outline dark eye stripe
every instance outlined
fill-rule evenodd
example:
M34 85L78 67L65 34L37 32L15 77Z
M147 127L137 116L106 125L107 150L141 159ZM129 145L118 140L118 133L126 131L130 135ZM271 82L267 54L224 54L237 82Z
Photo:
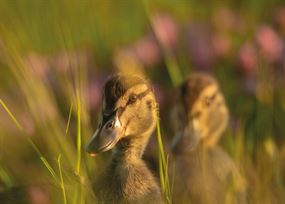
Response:
M137 95L138 99L141 99L147 95L150 91L149 87L147 90Z
M206 97L205 100L205 104L206 106L210 106L215 99L218 93L218 91L216 92L210 97Z
M218 92L216 92L210 97L212 101L214 101L216 97Z
M110 112L104 112L103 110L103 121L107 121L110 118L118 111L118 116L121 116L125 110L126 108L129 104L129 102L125 105L127 106L122 107L118 107L118 108ZM137 95L136 94L137 99L141 99L140 100L148 94L151 90L149 87L147 90Z

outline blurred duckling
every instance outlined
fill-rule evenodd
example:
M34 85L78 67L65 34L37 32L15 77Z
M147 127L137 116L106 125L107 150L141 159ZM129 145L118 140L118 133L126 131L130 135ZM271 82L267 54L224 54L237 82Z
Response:
M220 204L227 203L245 203L245 194L240 185L235 185L233 182L234 179L242 180L232 160L227 153L220 148L217 144L228 123L229 115L227 107L222 93L216 80L211 76L205 73L196 72L188 76L188 77L180 87L180 101L175 108L176 124L176 135L173 140L172 147L175 163L174 203L193 203L197 204L202 203Z
M113 149L111 161L107 166L102 175L95 181L94 190L99 203L154 203L162 203L161 192L156 180L142 159L143 152L156 125L157 115L157 103L153 92L148 82L144 79L138 76L132 75L122 75L118 74L109 79L105 85L103 93L103 106L98 128L89 142L86 147L86 151L92 155L98 154Z

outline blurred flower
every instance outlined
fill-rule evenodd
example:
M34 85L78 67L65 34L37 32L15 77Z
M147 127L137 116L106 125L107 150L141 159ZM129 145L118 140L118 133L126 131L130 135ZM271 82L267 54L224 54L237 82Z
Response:
M45 56L37 54L38 53L30 53L24 58L24 62L27 67L31 69L36 76L42 78L42 79L46 78L49 70L49 67L47 58Z
M249 42L246 42L246 43L242 45L239 51L238 58L240 68L243 74L247 75L251 75L251 76L256 74L257 64L257 51L253 44Z
M23 127L23 128L28 135L33 135L33 134L35 131L35 125L31 118L27 115L24 114L20 115L19 119Z
M284 7L280 7L278 8L277 8L274 14L275 14L274 17L274 18L276 22L281 28L285 30L285 9Z
M260 50L261 53L264 58L270 62L275 62L281 58L282 53L283 43L281 39L278 35L271 27L267 25L262 25L258 30L255 37L256 39L257 45L259 46Z
M152 84L152 88L153 87L156 98L157 101L160 107L162 107L165 103L166 102L165 91L162 86L161 86L158 84Z
M230 52L231 46L232 46L230 38L226 35L220 34L214 34L212 38L212 44L215 56L218 57L226 57Z
M93 78L91 79L89 84L88 91L89 106L91 110L92 111L96 110L99 106L101 102L102 96L101 90L103 90L103 86L106 79L107 79L107 75L103 74L98 74Z
M28 188L28 192L29 194L31 199L31 203L36 204L49 204L51 203L49 198L47 194L42 188L35 186L31 186Z
M65 72L73 68L74 67L83 67L81 66L88 67L93 67L93 53L89 50L74 50L76 51L68 50L64 50L64 51L57 53L50 57L50 63L53 68L60 72Z
M201 25L191 25L188 32L187 33L187 38L189 50L190 57L194 67L196 67L199 69L206 70L210 70L212 67L214 61L213 50L212 46L211 45L211 34L209 28L205 26Z
M223 30L233 30L235 28L236 24L236 17L232 10L229 10L231 9L224 7L220 7L222 8L215 9L213 17L213 20L216 26L219 28Z
M169 48L173 47L176 45L178 34L178 29L172 17L166 14L156 14L152 19L152 23L155 34L158 40L164 47Z
M150 37L145 37L141 39L135 44L135 52L138 58L141 62L142 63L149 66L156 64L159 60L160 56L160 52L159 47L156 42L154 38Z

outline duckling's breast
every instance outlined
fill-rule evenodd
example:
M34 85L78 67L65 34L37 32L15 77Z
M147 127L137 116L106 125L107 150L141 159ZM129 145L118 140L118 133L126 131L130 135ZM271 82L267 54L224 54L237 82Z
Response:
M219 175L223 174L222 170L225 170L225 174L229 175L229 170L221 169L220 170L219 166L225 166L221 164L227 161L217 158L214 158L220 156L214 152L201 149L199 149L186 155L181 155L176 157L175 180L174 193L174 197L175 203L186 203L192 201L192 203L208 203L215 204L225 203L225 197L227 189L227 185L223 176Z
M147 203L152 204L162 203L161 193L156 181L152 174L143 162L138 161L136 162L123 163L115 164L111 164L107 169L100 179L98 180L94 186L96 196L98 197L99 203L125 203L143 204Z

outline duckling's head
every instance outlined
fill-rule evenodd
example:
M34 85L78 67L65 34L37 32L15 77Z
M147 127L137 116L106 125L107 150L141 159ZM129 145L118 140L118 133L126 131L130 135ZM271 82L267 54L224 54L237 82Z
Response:
M229 115L227 107L222 93L216 80L211 76L209 74L197 72L189 75L182 85L180 87L180 102L176 108L176 115L180 120L180 124L178 128L176 137L174 138L172 146L174 149L178 148L179 144L184 143L183 145L190 149L194 149L198 144L202 144L206 146L211 146L215 145L226 127L228 122Z
M138 137L144 135L153 131L156 121L157 105L154 94L147 80L139 76L133 75L123 75L119 74L110 78L105 84L103 94L103 105L98 127L96 131L89 142L86 147L86 151L92 155L112 149L119 141L125 138Z

